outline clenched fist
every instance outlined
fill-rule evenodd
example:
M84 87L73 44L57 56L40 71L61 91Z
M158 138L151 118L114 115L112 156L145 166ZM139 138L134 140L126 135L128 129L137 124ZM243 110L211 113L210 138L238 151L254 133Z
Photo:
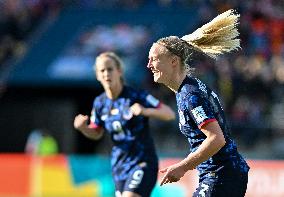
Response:
M90 118L86 115L85 115L80 114L76 116L74 120L74 124L73 122L75 128L80 130L85 128L87 127L87 123L89 119Z
M138 103L133 104L130 108L131 112L134 114L132 115L138 116L139 115L143 115L143 112L145 108L141 105Z

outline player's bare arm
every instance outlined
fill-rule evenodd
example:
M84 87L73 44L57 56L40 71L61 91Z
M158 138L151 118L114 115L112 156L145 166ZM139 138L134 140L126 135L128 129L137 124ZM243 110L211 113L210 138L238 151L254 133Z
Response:
M168 106L162 103L160 105L158 108L146 108L139 104L140 103L134 103L130 108L130 109L135 116L141 115L167 121L176 119L175 118L175 114L173 110Z
M204 140L196 151L189 154L185 159L178 163L161 170L159 172L166 173L162 179L161 184L162 185L164 184L178 181L188 170L192 170L193 169L198 165L207 160L214 155L224 146L226 142L221 129L217 121L213 121L215 122L210 122L202 126L201 131L206 135L206 139Z
M198 165L207 160L214 155L224 146L226 142L221 129L217 121L213 121L206 124L202 126L200 130L206 135L206 139L204 140L196 151L189 154L187 158L186 158L181 162L185 168L186 171L189 170L193 169Z
M76 116L74 120L74 128L78 130L87 137L91 139L96 140L100 139L103 135L104 131L102 127L99 127L95 128L89 125L88 124L89 116L80 114Z

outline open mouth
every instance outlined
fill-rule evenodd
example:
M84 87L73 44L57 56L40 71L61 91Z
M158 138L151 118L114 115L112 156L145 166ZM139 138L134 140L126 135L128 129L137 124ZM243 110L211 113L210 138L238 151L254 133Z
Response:
M159 73L160 72L156 70L152 70L152 72L154 75Z

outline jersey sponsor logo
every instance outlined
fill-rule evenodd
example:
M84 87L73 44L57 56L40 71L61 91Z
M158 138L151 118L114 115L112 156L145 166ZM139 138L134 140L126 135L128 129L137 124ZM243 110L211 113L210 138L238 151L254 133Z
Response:
M186 121L185 122L185 117L183 113L184 112L180 110L178 111L179 117L179 122L181 125L185 125Z
M154 97L153 96L149 94L149 96L148 94L146 98L147 102L149 102L152 106L157 107L159 103L159 100Z
M133 173L132 178L132 179L129 185L128 186L130 189L137 188L141 182L144 175L144 174L143 170L137 170Z
M202 123L206 118L208 118L202 106L199 106L191 110L192 113L198 124Z

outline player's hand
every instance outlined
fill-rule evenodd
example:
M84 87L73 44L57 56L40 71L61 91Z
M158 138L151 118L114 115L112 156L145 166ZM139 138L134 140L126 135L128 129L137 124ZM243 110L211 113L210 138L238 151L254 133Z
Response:
M73 123L74 124L74 128L79 129L77 130L81 130L83 128L87 127L87 123L89 118L87 115L85 115L80 114L76 116Z
M164 184L176 182L180 180L180 178L182 178L184 176L185 172L183 168L181 168L183 167L177 164L174 164L174 165L166 167L166 168L160 170L161 173L165 173L163 177L161 183L160 181L160 186L164 185Z
M132 115L138 116L139 115L143 115L143 112L145 108L141 105L138 103L133 104L130 108L130 111L134 114Z

